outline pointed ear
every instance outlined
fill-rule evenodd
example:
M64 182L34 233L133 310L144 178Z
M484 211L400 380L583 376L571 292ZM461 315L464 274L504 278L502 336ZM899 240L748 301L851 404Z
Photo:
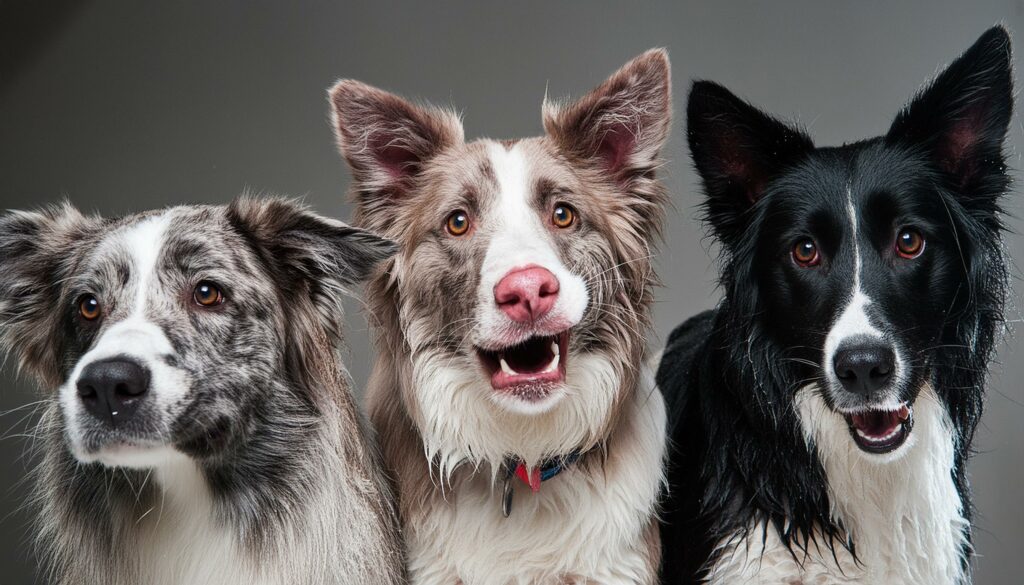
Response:
M658 155L669 134L671 123L671 85L670 66L666 50L654 48L628 63L590 93L576 101L566 104L559 104L546 101L543 107L543 122L547 134L553 138L562 151L577 159L593 161L620 183L627 183L635 177L649 175L658 164Z
M688 98L687 115L687 137L694 164L703 181L707 198L705 205L708 218L721 237L743 229L742 215L763 195L768 183L788 166L794 164L815 147L806 134L785 124L747 103L716 83L698 80L693 85Z
M464 138L463 127L457 115L451 111L429 106L419 106L393 94L354 80L340 80L328 91L336 137L341 153L352 169L358 204L371 204L382 198L403 194L408 190L426 162L448 147L461 144Z
M56 388L62 381L62 356L66 337L63 333L64 319L67 315L66 304L72 301L63 298L63 287L81 250L82 242L102 225L101 218L85 216L66 202L34 212L13 211L0 217L0 347L5 355L9 354L15 357L19 367L34 376L46 390Z
M967 51L944 70L898 114L886 137L887 143L925 149L933 163L948 178L950 187L965 197L987 199L1000 195L1006 186L1004 143L1012 113L1013 100L1011 50L1008 32L999 25L985 32Z

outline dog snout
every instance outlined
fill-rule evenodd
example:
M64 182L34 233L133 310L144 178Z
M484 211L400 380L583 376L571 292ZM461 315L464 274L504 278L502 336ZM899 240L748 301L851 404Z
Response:
M892 348L881 342L862 343L840 347L836 352L833 361L834 373L844 388L849 392L868 398L885 389L893 378L895 368L896 356Z
M149 370L130 358L114 358L94 362L84 368L77 382L77 390L78 396L86 410L96 418L115 427L128 421L134 416L150 388L150 375Z
M509 272L494 286L494 299L501 310L512 320L519 323L528 323L536 321L549 313L556 303L559 292L559 282L555 275L545 268L535 266Z

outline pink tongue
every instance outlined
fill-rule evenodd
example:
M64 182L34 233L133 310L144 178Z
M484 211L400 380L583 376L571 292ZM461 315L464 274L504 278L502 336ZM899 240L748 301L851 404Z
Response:
M903 414L909 414L908 408L904 406L896 411L874 411L866 413L853 415L852 418L853 425L863 433L870 436L885 436L904 420Z

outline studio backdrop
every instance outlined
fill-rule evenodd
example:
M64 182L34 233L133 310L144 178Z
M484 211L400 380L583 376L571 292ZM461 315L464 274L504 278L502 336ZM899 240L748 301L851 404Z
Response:
M789 1L785 2L292 2L244 1L149 3L0 0L0 208L30 208L67 198L81 209L111 215L181 203L224 203L243 191L300 196L322 214L348 220L348 172L337 152L328 118L326 87L344 76L461 111L468 137L514 137L540 134L543 96L579 96L627 60L651 47L666 47L671 55L676 114L663 172L673 201L657 263L663 286L657 290L655 350L676 323L718 302L716 251L697 217L701 191L687 152L682 112L691 79L714 79L769 111L801 124L820 145L882 134L901 105L929 78L996 22L1008 26L1017 47L1024 46L1024 3L1019 0L882 2ZM1023 583L1024 491L1024 361L1019 354L1019 294L1014 293L1009 332L1001 343L970 468L976 506L976 582L983 585ZM36 582L24 477L37 460L29 453L37 394L7 360L0 390L0 585ZM356 291L348 305L346 358L359 393L365 385L373 357L364 314ZM1014 286L1021 291L1018 266L1024 258L1021 215L1024 190L1018 185L1007 199ZM1009 134L1010 164L1019 177L1022 126L1016 115Z

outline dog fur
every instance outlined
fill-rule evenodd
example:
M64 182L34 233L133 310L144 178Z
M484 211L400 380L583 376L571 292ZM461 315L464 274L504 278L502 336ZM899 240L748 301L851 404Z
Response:
M686 322L671 336L656 379L668 402L672 450L663 538L665 583L964 583L970 581L970 495L965 464L981 410L986 370L1002 320L1008 277L1002 241L1000 202L1010 185L1003 147L1013 104L1008 32L996 26L937 77L898 115L885 136L832 148L816 148L806 134L772 118L712 82L695 82L688 101L688 134L692 155L706 191L705 214L723 250L722 284L725 296L718 308ZM848 390L856 379L840 366L842 347L853 347L885 366L871 369L874 389L860 393ZM863 419L884 421L887 435L864 435ZM900 248L901 237L922 245Z
M566 104L544 103L544 137L511 141L479 140L466 143L459 118L450 111L416 104L353 80L341 80L329 92L340 149L353 172L357 224L396 240L401 249L367 284L378 353L369 389L369 407L391 474L396 481L413 582L442 584L653 583L660 551L653 515L662 475L664 416L662 400L643 370L653 279L650 250L660 228L665 194L655 175L670 123L670 82L667 55L656 49L634 60L581 100ZM553 335L570 328L563 383L527 387L529 397L493 389L478 353L540 335ZM549 315L526 328L510 322L497 307L493 291L502 277L523 266L541 266L561 283L557 301ZM537 494L516 483L511 516L504 518L501 507L505 459L515 456L531 469L547 458L576 451L586 453L581 460L541 486ZM455 210L464 210L472 225L464 237L447 234L444 221ZM549 221L554 206L565 203L575 210L578 222L561 231Z
M348 377L334 349L341 335L341 293L395 251L392 242L315 215L297 203L283 199L242 197L226 206L183 206L111 219L83 215L67 203L34 212L13 212L0 219L0 314L3 348L42 385L45 407L35 436L42 457L35 476L38 547L48 580L59 585L216 584L391 584L404 582L402 548L390 493L351 396ZM112 357L130 360L149 371L150 386L134 416L111 426L86 412L76 386L88 366ZM204 308L193 299L193 288L201 281L215 282L223 291L223 303ZM78 305L85 294L99 299L103 313L92 322L81 318Z

